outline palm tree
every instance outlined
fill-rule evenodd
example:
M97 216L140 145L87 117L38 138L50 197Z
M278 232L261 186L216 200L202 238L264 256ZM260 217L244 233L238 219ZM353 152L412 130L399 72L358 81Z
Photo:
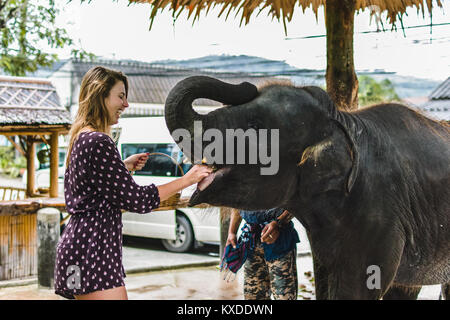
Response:
M356 109L358 105L358 82L355 71L353 57L354 14L360 10L367 9L371 11L371 15L386 12L388 22L395 26L396 21L401 20L408 7L415 7L424 14L426 7L431 14L433 7L437 6L442 7L441 0L301 0L128 0L132 3L150 3L152 9L150 18L152 23L158 12L169 6L173 13L174 19L178 18L181 12L188 11L188 19L193 17L194 22L198 19L202 11L208 12L211 7L222 7L218 17L225 13L227 18L231 11L241 11L241 22L249 23L252 14L269 8L269 15L282 21L286 30L286 23L292 20L295 8L299 7L304 11L310 6L317 16L320 7L324 5L327 40L327 60L326 77L327 91L338 106L345 109Z

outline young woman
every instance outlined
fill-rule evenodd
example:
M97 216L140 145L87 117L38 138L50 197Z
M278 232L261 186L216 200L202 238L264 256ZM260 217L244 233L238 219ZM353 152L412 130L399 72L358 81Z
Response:
M74 122L71 128L64 184L66 208L71 217L58 244L55 268L55 293L69 299L128 299L124 283L125 274L122 262L122 216L121 209L141 213L147 213L159 206L161 201L166 199L185 188L200 181L212 171L205 166L196 165L182 177L169 183L158 186L153 185L140 186L135 183L129 171L140 170L148 160L146 154L136 154L122 161L119 152L110 136L111 126L117 123L121 115L127 107L128 81L123 73L96 66L87 72L81 83L79 99L79 108Z

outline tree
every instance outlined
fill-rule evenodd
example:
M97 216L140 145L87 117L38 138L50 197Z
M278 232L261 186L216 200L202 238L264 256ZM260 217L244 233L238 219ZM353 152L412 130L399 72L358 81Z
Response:
M395 90L395 89L390 80L386 79L379 82L369 76L363 75L359 77L359 88L358 92L359 98L359 105L364 106L379 103L387 101L399 101L400 99Z
M249 23L251 15L255 12L260 13L264 8L269 8L269 15L284 23L286 33L286 22L291 21L294 15L294 10L297 6L304 10L311 6L317 17L318 7L325 6L325 20L327 35L327 61L326 76L327 90L331 97L341 109L356 109L358 105L358 82L354 68L353 49L354 15L360 10L369 9L372 15L379 15L375 18L380 19L382 13L386 13L388 22L395 28L395 21L401 21L408 7L416 7L424 16L425 6L431 14L434 4L442 8L441 0L357 0L296 0L290 1L268 0L186 0L182 1L176 0L129 0L130 3L136 3L149 2L152 8L150 18L152 23L158 12L168 7L172 10L174 19L178 18L181 12L188 11L188 18L193 17L194 21L199 18L201 12L208 14L210 8L217 6L222 7L219 17L226 12L227 18L232 10L241 11L241 22Z
M57 59L57 55L48 53L39 48L44 41L49 48L62 48L73 45L73 40L70 38L65 29L55 26L55 21L59 13L55 0L0 0L0 25L1 41L2 45L0 53L0 67L5 73L16 76L22 76L29 72L35 72L39 66L51 66ZM92 58L94 54L88 53L81 49L75 48L72 51L72 56L82 59L88 58Z

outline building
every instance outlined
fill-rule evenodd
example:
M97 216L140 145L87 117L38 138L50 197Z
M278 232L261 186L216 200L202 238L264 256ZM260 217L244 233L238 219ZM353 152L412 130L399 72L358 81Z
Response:
M256 85L269 81L274 81L274 77L259 74L251 74L239 72L221 72L182 68L174 66L166 66L153 63L149 63L133 61L103 60L92 62L85 62L71 59L62 64L59 64L57 69L49 76L49 80L54 84L60 96L63 105L71 111L72 116L75 114L78 107L78 99L79 91L82 79L86 72L93 67L99 65L116 70L121 71L128 77L129 85L128 101L130 105L122 117L151 116L163 114L165 100L169 92L177 83L183 79L193 75L207 75L232 83L240 83L244 81L250 82ZM204 99L198 99L194 104L198 106L219 106L219 103Z
M450 121L450 76L442 83L430 94L425 102L418 104L418 107L424 111L424 112L432 117L437 120L441 120Z

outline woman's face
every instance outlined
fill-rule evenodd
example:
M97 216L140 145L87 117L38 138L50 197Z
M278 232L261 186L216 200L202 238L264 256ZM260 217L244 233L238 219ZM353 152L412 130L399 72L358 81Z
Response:
M109 125L113 125L118 123L119 118L124 111L129 105L127 101L125 86L122 81L117 81L110 91L109 95L105 99L105 104L109 114Z

